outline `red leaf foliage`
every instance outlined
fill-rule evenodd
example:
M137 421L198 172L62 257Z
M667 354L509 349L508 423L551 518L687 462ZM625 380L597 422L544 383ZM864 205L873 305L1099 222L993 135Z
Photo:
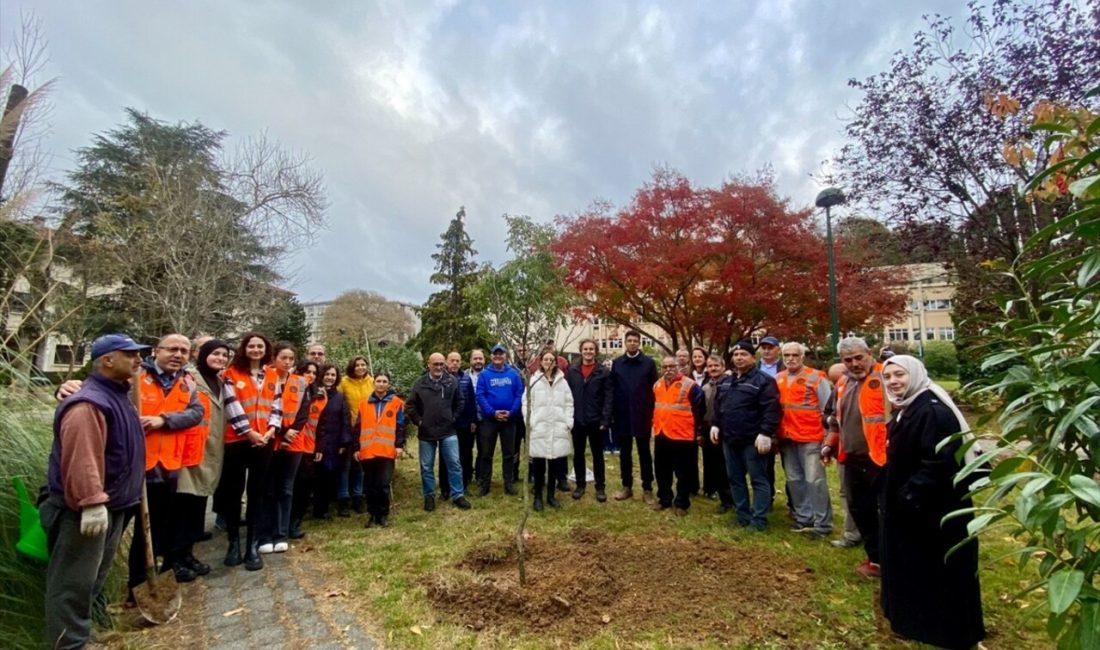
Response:
M617 211L607 203L597 203L582 213L558 218L559 236L553 248L570 284L587 300L586 311L654 335L657 327L672 341L671 349L699 343L724 351L737 340L762 329L783 339L819 342L827 338L830 323L825 239L815 228L811 209L793 210L775 193L771 178L734 179L717 188L694 187L687 178L672 170L660 169L636 193L630 204ZM905 296L892 287L905 280L894 272L866 265L875 242L852 246L838 240L833 244L838 257L844 249L868 251L867 259L837 258L837 272L841 327L845 330L876 330L897 316L904 310Z

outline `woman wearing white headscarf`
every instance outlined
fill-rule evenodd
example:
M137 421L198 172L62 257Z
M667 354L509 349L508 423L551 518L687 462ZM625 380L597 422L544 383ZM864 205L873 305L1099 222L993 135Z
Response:
M909 355L896 355L883 362L882 377L895 412L888 426L887 461L883 477L882 532L881 538L882 606L894 632L910 639L945 648L970 648L985 636L978 578L978 545L975 539L945 559L947 552L967 536L967 524L973 517L969 515L954 518L941 525L941 519L950 512L973 505L963 486L955 487L953 480L961 466L955 455L961 445L957 439L937 450L941 441L958 432L969 430L967 423L946 392L930 380L921 361Z

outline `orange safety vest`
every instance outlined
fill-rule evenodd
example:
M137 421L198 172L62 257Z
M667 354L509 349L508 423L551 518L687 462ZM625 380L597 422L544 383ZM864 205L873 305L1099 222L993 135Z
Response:
M671 440L681 440L694 441L695 437L694 419L689 394L691 389L695 384L694 380L681 375L678 379L667 385L663 378L658 380L654 385L655 404L652 429L655 436L663 434Z
M311 402L307 421L292 443L287 447L287 451L301 453L313 454L316 450L316 430L320 415L327 404L328 398L327 392L322 390L319 397Z
M232 386L238 400L249 419L250 427L260 433L266 432L274 404L278 381L277 372L271 368L265 368L261 388L257 388L255 381L248 371L241 371L231 366L225 370L225 378ZM223 440L227 443L235 443L247 441L247 437L238 437L230 424L226 423Z
M359 442L359 456L360 460L372 458L396 458L396 432L398 412L404 409L404 401L395 395L383 403L381 415L376 415L376 407L377 401L372 402L370 397L362 401L359 406L360 431Z
M859 405L862 427L872 461L879 466L886 465L886 425L890 415L881 373L882 364L875 364L874 368L865 379L859 393ZM837 382L836 418L841 424L842 412L840 405L848 389L849 377L845 374ZM842 464L847 456L842 443L838 443L838 459Z
M181 430L155 429L147 431L145 436L146 452L145 471L152 470L158 463L171 472L184 466L185 450L191 446L204 444L208 426L204 427L200 424ZM148 372L143 369L140 375L139 388L141 407L140 412L141 416L161 416L166 413L180 412L188 407L195 385L187 374L180 375L166 394L159 382Z
M821 442L825 437L820 415L821 404L816 393L823 378L820 372L808 367L803 367L793 378L787 370L780 371L776 377L782 409L782 417L778 437L798 443Z
M197 397L203 407L203 420L194 428L201 429L201 433L186 437L181 461L183 467L194 467L200 465L204 459L205 446L206 440L209 434L211 413L211 399L209 395L200 391L196 391Z

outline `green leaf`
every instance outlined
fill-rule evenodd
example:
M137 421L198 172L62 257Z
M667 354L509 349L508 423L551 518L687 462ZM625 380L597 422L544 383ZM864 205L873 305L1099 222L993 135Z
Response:
M1100 650L1100 636L1097 632L1100 628L1100 601L1094 600L1081 601L1079 616L1078 641L1080 650Z
M994 512L990 513L985 513L975 518L967 523L967 529L968 535L972 536L976 535L985 529L992 522L1002 517L1004 513Z
M1078 272L1076 281L1078 288L1084 288L1088 286L1092 279L1100 269L1100 253L1094 252L1085 260Z
M1073 409L1063 417L1062 417L1051 436L1052 444L1058 444L1068 429L1096 403L1100 400L1100 396L1092 396L1075 405Z
M981 368L984 371L988 370L993 367L1001 364L1007 361L1021 357L1020 351L1010 350L1001 353L995 354L983 360Z
M1074 475L1069 478L1070 490L1077 498L1095 507L1100 508L1100 485L1092 478L1082 475Z
M1029 460L1026 456L1016 456L1003 460L995 465L990 474L990 479L996 481L1015 471Z
M1069 184L1069 190L1072 195L1080 199L1085 200L1100 197L1100 175L1093 175L1087 177L1081 178L1074 181Z
M1056 615L1066 611L1075 600L1083 585L1085 576L1082 571L1063 569L1052 574L1048 583L1048 598L1050 611Z

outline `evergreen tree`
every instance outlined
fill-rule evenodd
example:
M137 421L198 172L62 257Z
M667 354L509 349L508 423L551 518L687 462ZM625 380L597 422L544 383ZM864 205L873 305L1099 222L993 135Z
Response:
M415 347L425 354L437 351L459 350L464 352L485 345L488 335L483 321L476 313L468 297L468 293L479 277L478 267L474 260L477 253L464 226L465 211L463 207L458 211L441 237L441 242L436 244L438 251L431 256L435 263L435 271L430 278L431 282L444 288L430 296L420 312L422 327L414 342Z
M305 311L295 295L277 292L269 309L265 314L264 318L255 325L254 329L266 334L274 341L288 341L296 346L300 358L305 359L305 348L309 341L311 332L306 320Z

